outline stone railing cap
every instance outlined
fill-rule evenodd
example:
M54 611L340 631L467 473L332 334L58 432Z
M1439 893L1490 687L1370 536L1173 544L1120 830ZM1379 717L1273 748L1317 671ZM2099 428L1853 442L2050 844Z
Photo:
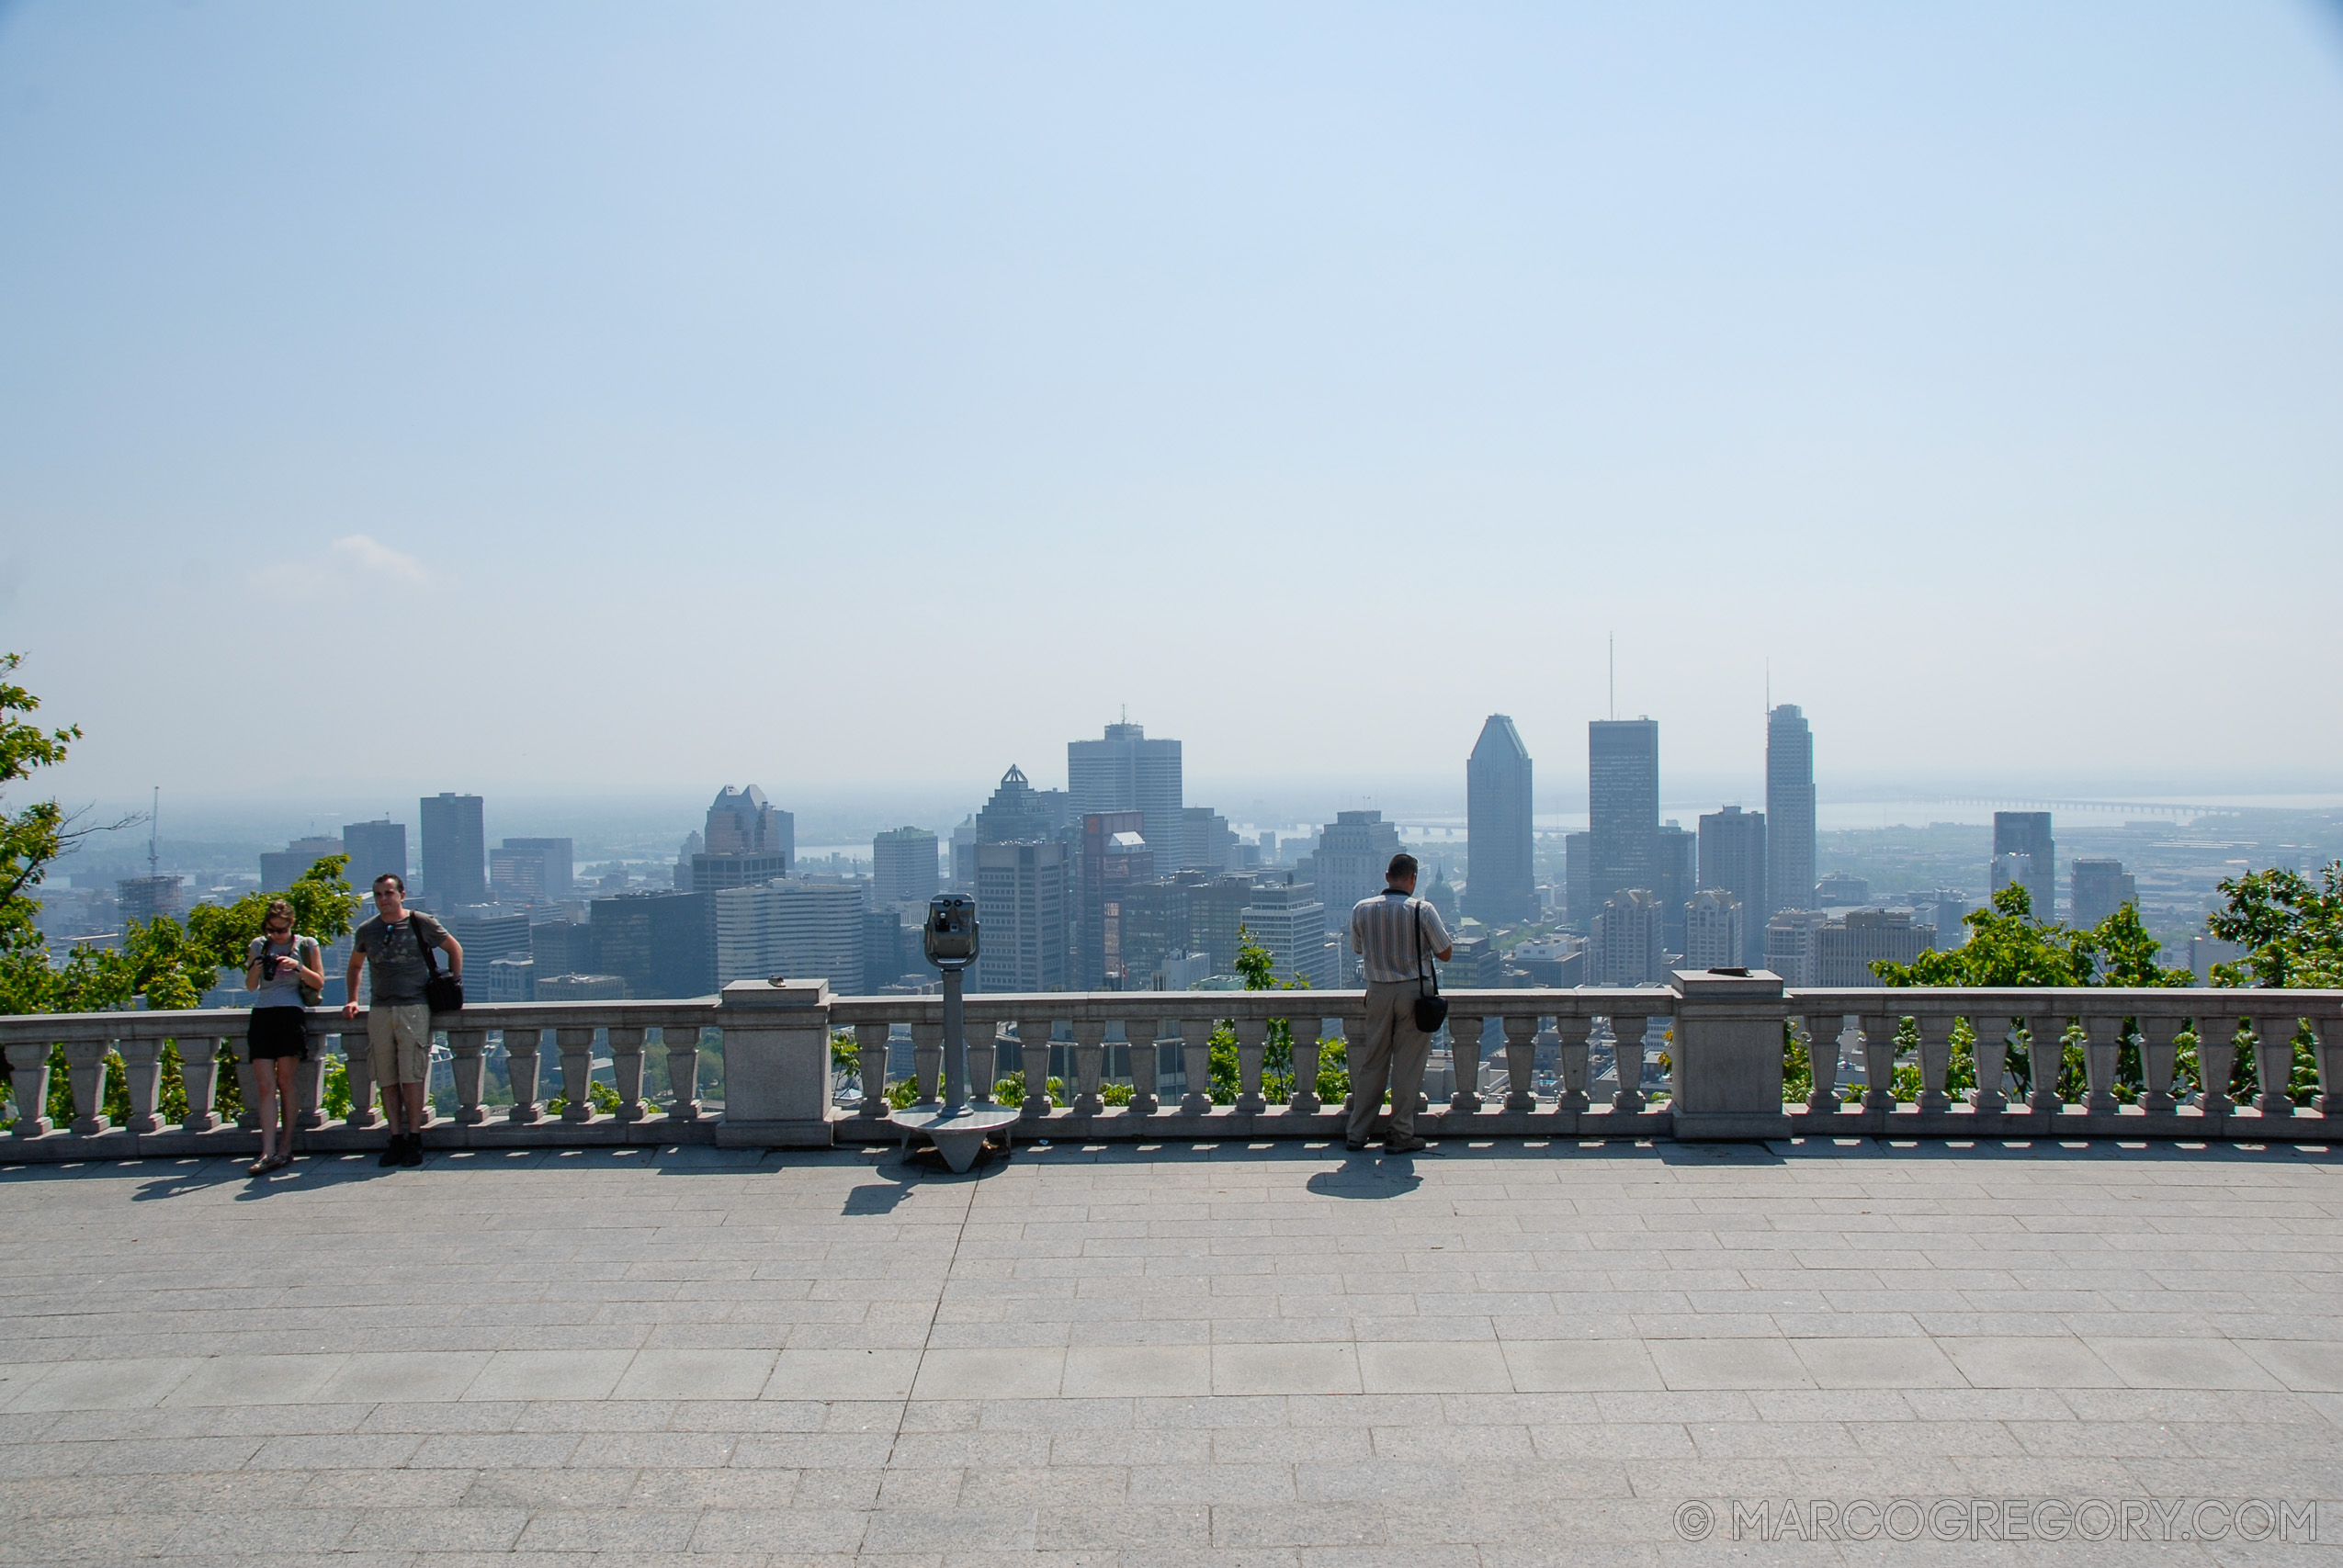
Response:
M1777 998L1783 995L1784 982L1779 975L1761 969L1752 969L1737 975L1721 973L1711 970L1677 970L1672 973L1672 989L1681 996L1704 999Z
M721 1006L728 1010L746 1008L767 1009L782 1008L803 1009L827 1006L832 998L826 979L799 980L779 979L752 979L730 982L722 988Z

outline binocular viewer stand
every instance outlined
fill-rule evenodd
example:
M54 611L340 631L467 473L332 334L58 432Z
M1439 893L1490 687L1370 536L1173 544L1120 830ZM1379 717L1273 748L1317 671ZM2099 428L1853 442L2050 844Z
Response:
M1004 1133L1017 1122L1021 1112L1012 1108L968 1103L968 1055L963 1022L963 968L956 965L943 967L944 1002L944 1098L941 1104L916 1105L892 1113L889 1122L901 1131L907 1146L914 1136L926 1138L955 1174L966 1173L978 1159L989 1134Z

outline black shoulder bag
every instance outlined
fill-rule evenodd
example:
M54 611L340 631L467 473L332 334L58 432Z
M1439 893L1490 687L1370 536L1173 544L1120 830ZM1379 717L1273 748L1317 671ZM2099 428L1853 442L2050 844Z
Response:
M1413 912L1415 917L1413 921L1419 977L1419 997L1413 1000L1413 1018L1417 1028L1427 1035L1434 1033L1443 1027L1448 1016L1449 1004L1446 998L1439 994L1436 965L1427 971L1422 947L1422 931L1421 910L1419 906ZM1424 988L1428 981L1431 988L1427 993Z
M464 994L460 979L452 973L443 975L438 970L435 945L426 940L419 917L411 913L408 919L409 928L427 965L428 973L425 987L425 1000L433 1013L458 1012L464 1007Z

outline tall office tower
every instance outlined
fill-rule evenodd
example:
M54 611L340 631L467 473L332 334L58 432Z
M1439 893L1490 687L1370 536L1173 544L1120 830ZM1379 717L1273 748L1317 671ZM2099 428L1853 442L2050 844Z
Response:
M117 882L117 912L119 920L126 925L130 920L150 921L163 916L176 917L184 912L184 876L173 874L121 879Z
M1191 881L1161 877L1128 886L1120 895L1118 933L1125 989L1157 989L1166 961L1183 957L1189 952L1188 918L1188 886L1198 874L1182 874Z
M1811 728L1798 706L1785 704L1775 706L1769 715L1767 748L1767 909L1810 908L1817 874L1817 810Z
M880 907L907 904L923 907L939 892L941 877L937 835L931 830L909 826L875 834L873 844L873 899Z
M1758 928L1746 924L1767 908L1766 819L1764 813L1749 813L1737 807L1727 807L1698 818L1698 879L1702 886L1728 892L1743 909L1745 931Z
M1313 882L1325 909L1330 930L1347 939L1352 908L1359 900L1378 894L1385 886L1388 863L1400 846L1396 825L1384 822L1379 810L1340 810L1336 821L1322 828L1316 850L1297 861L1296 880Z
M1658 828L1658 749L1657 722L1647 719L1590 722L1590 902L1605 907L1613 895L1628 887L1657 891L1656 839Z
M1141 835L1142 814L1137 811L1086 813L1082 819L1079 874L1081 881L1080 935L1081 951L1081 987L1085 989L1125 988L1122 953L1122 897L1130 886L1155 878L1153 852Z
M345 853L344 841L339 839L316 836L292 840L285 851L262 852L260 859L261 890L265 893L280 893L289 888L293 881L310 869L319 858Z
M421 881L434 908L443 914L462 906L488 902L482 796L445 793L420 800Z
M866 910L864 918L864 993L876 995L911 976L922 984L935 972L926 964L922 938L924 907L887 905ZM907 915L916 907L921 910L921 923L907 923Z
M688 833L680 849L678 861L673 870L672 882L676 890L686 892L692 891L691 863L694 857L705 852L705 839L701 832L696 829Z
M1594 919L1587 968L1588 983L1598 986L1631 986L1665 979L1662 912L1657 896L1647 889L1623 889L1611 897Z
M1463 901L1465 913L1495 927L1534 918L1537 912L1532 804L1533 762L1509 716L1489 715L1467 761L1467 848L1469 869Z
M591 927L585 922L559 919L533 922L530 928L530 954L538 976L592 973L594 965Z
M1256 873L1238 872L1207 879L1196 873L1182 873L1187 898L1187 927L1190 950L1206 954L1212 975L1229 976L1236 974L1235 960L1239 945L1238 932L1260 879Z
M858 994L864 987L868 886L863 883L782 879L715 891L717 981L719 987L736 980L780 976L795 980L825 978L834 993Z
M1819 911L1777 910L1765 926L1762 938L1764 967L1780 976L1787 986L1817 986L1816 950L1817 931L1828 921Z
M574 846L572 839L538 837L522 838L506 837L502 841L503 850L539 855L543 869L544 897L559 902L571 897L574 888Z
M385 819L343 826L342 832L343 851L351 857L346 874L354 887L363 891L370 887L374 879L386 872L397 875L403 885L408 873L406 827Z
M1069 742L1069 792L1075 813L1140 811L1144 817L1143 832L1160 872L1198 868L1197 854L1205 846L1188 847L1181 814L1183 805L1181 741L1167 739L1148 740L1140 725L1120 723L1105 726L1104 739Z
M1598 907L1592 896L1592 869L1591 833L1577 832L1565 835L1564 919L1568 926L1582 934L1588 931Z
M1703 969L1743 965L1745 959L1744 906L1731 892L1710 887L1695 893L1687 907L1685 941L1682 948L1683 968Z
M778 854L794 861L794 814L774 808L758 787L753 784L738 789L722 787L707 815L704 852L711 854Z
M1936 933L1931 926L1915 923L1909 910L1851 910L1843 920L1828 921L1813 931L1816 986L1830 987L1880 987L1885 984L1870 968L1875 961L1908 964L1933 945Z
M1032 786L1019 766L1010 766L985 807L953 832L954 886L971 893L975 890L975 849L979 844L1041 841L1056 837L1057 821L1048 803Z
M1065 842L981 842L974 848L976 899L982 937L974 988L980 991L1029 993L1067 988L1071 978L1067 949L1070 853Z
M2024 880L2029 891L2032 915L2046 921L2054 918L2055 877L2055 850L2051 812L1995 812L1993 852L1997 861L2008 854L2029 856L2030 865Z
M2094 927L2127 904L2137 904L2136 878L2126 873L2121 860L2078 858L2072 863L2071 876L2072 899L2071 924L2079 929Z
M657 892L622 894L592 901L590 929L594 974L620 976L633 999L659 999L704 996L717 991L713 896L705 892Z
M1698 886L1697 837L1672 819L1662 826L1654 836L1655 891L1661 901L1665 944L1670 952L1682 953L1685 937L1685 910Z
M473 906L463 911L452 912L443 919L447 931L462 947L467 966L502 959L526 960L534 957L534 941L531 924L526 911L500 912L490 906Z
M1996 854L1989 865L1989 894L1998 894L2013 884L2024 886L2028 889L2030 908L2036 916L2046 919L2033 892L2034 876L2032 856L2013 852Z
M1194 869L1212 875L1236 868L1236 835L1228 827L1227 818L1207 807L1183 807L1183 840L1187 864L1174 868L1157 863L1166 872L1173 869Z
M1285 881L1256 884L1251 901L1239 914L1249 940L1271 953L1275 977L1288 981L1303 980L1315 989L1332 988L1337 953L1327 931L1324 909L1311 884Z

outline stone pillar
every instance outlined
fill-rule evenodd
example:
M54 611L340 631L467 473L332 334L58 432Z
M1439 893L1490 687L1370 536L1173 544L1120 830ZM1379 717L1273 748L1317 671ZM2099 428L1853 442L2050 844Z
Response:
M1671 1122L1677 1138L1764 1139L1788 1137L1793 1127L1783 1101L1782 1031L1786 1010L1781 976L1760 969L1746 976L1727 976L1706 971L1676 971L1672 977L1675 1007Z
M458 1126L474 1127L487 1123L490 1114L483 1101L486 1029L461 1026L447 1031L451 1055L451 1077L457 1092L458 1105L455 1121ZM374 1126L381 1119L368 1108L368 1122L358 1122L355 1097L349 1126Z
M1210 1114L1213 1108L1210 1097L1210 1036L1216 1021L1209 1018L1183 1018L1178 1021L1186 1091L1179 1110L1183 1115L1199 1116Z
M1292 1040L1293 1084L1288 1101L1289 1110L1296 1114L1316 1114L1322 1107L1316 1092L1324 1021L1322 1016L1289 1020Z
M1556 1016L1558 1051L1562 1074L1562 1089L1556 1110L1570 1112L1583 1112L1591 1109L1589 1092L1589 1062L1591 1019ZM1509 1077L1511 1058L1509 1053Z
M2115 1115L2120 1109L2114 1091L2122 1042L2122 1017L2100 1014L2084 1018L2087 1086L2085 1111L2093 1115Z
M932 1021L918 1019L910 1025L914 1045L913 1058L917 1105L925 1106L940 1104L939 1084L943 1061L943 1025L939 1019Z
M1450 1112L1467 1114L1479 1111L1482 1101L1476 1091L1485 1032L1485 1021L1481 1016L1452 1012L1449 1021L1452 1061L1455 1086L1449 1103Z
M1105 1022L1077 1020L1072 1026L1075 1042L1072 1055L1075 1080L1071 1111L1077 1115L1094 1116L1104 1111L1103 1089Z
M241 1032L229 1039L242 1101L237 1125L241 1131L256 1133L259 1128L257 1079L250 1055L249 1033Z
M1537 1017L1508 1014L1500 1021L1508 1066L1509 1086L1504 1106L1511 1111L1535 1111L1534 1074Z
M1968 1019L1973 1034L1973 1057L1978 1084L1968 1095L1972 1105L1978 1113L1999 1113L2006 1110L2007 1100L2001 1086L2007 1070L2006 1060L2010 1024L2008 1019L1985 1020L1972 1014Z
M554 1030L560 1057L565 1105L561 1119L568 1123L587 1123L596 1119L590 1093L592 1053L594 1027L560 1026ZM824 1081L827 1085L827 1059L825 1052Z
M348 1130L369 1130L386 1125L386 1119L375 1104L376 1086L371 1070L370 1044L363 1010L359 1020L346 1021L340 1037L351 1108L344 1124ZM456 1036L451 1035L451 1050Z
M2244 1021L2235 1014L2209 1017L2200 1016L2196 1021L2199 1075L2199 1108L2206 1118L2226 1117L2234 1107L2227 1092L2235 1065L2235 1037Z
M323 1129L328 1120L323 1109L323 1092L327 1064L325 1046L326 1033L315 1028L315 1017L305 1019L309 1049L296 1067L294 1077L294 1128L300 1133Z
M2314 1050L2321 1089L2314 1108L2323 1116L2343 1115L2343 1059L2337 1059L2337 1053L2343 1053L2343 1028L2338 1028L2337 1020L2332 1015L2314 1021L2313 1027L2317 1032Z
M1919 1055L1923 1084L1917 1109L1923 1113L1949 1112L1951 1100L1946 1088L1950 1066L1953 1016L1949 1014L1915 1015L1914 1021L1919 1036Z
M538 1027L507 1028L503 1032L514 1100L506 1119L514 1124L533 1124L544 1119L538 1098L542 1032Z
M968 1058L969 1081L967 1087L969 1103L981 1106L994 1105L993 1089L998 1078L999 1023L994 1021L968 1021L964 1020L964 1031L972 1035L968 1044Z
M1901 1016L1888 1013L1868 1012L1858 1015L1865 1065L1865 1090L1862 1104L1866 1111L1885 1115L1894 1113L1897 1108L1894 1082Z
M609 1028L615 1085L619 1102L615 1120L628 1125L647 1119L648 1112L641 1097L645 1063L644 1040L647 1031L642 1025L612 1024Z
M135 1135L160 1132L164 1123L158 1111L164 1041L160 1038L126 1038L119 1042L130 1112L125 1130Z
M1267 1020L1240 1017L1232 1021L1238 1042L1239 1089L1232 1109L1239 1114L1257 1115L1265 1112L1268 1104L1262 1091L1262 1079L1265 1056Z
M698 1048L702 1025L664 1024L661 1031L665 1063L670 1079L669 1116L676 1121L699 1121L702 1112L697 1095Z
M14 1137L28 1138L48 1134L56 1129L45 1113L51 1073L50 1061L51 1047L47 1042L7 1044L4 1052L10 1072L12 1095L19 1113L12 1130Z
M717 1143L728 1146L780 1147L828 1146L832 1140L829 1122L830 991L826 980L741 980L724 987L718 1021L724 1032L725 1112L717 1129Z
M858 1071L864 1094L856 1112L864 1120L885 1120L892 1111L886 1099L888 1043L891 1026L884 1021L865 1021L855 1024Z
M1609 1019L1614 1040L1613 1055L1618 1084L1612 1108L1614 1112L1630 1113L1641 1111L1646 1104L1640 1087L1645 1058L1645 1037L1648 1024L1646 1015L1613 1015ZM1507 1105L1511 1106L1512 1097L1509 1094Z
M223 1119L217 1113L218 1054L221 1042L221 1037L208 1035L190 1041L182 1036L180 1045L182 1087L187 1108L181 1127L185 1132L207 1132L223 1125Z
M2254 1105L2266 1116L2292 1117L2294 1110L2289 1091L2293 1055L2292 1035L2300 1024L2296 1018L2272 1018L2265 1016L2255 1022L2254 1046L2258 1089Z
M1159 1107L1160 1070L1159 1044L1154 1038L1144 1040L1127 1040L1127 1047L1133 1091L1128 1109L1131 1115L1143 1116L1154 1113ZM1126 1038L1131 1026L1126 1021Z
M2177 1074L2178 1036L2183 1021L2177 1017L2160 1016L2138 1018L2140 1049L2145 1084L2140 1103L2144 1111L2153 1115L2171 1114L2177 1108L2171 1091Z
M1022 1075L1024 1082L1024 1096L1021 1111L1021 1121L1031 1122L1046 1119L1053 1106L1047 1089L1052 1020L1028 1017L1019 1019L1016 1025Z
M2063 1101L2057 1083L2063 1068L2063 1038L2066 1028L2065 1015L2029 1015L2025 1020L2032 1082L2031 1111L2053 1116L2063 1111Z
M64 1044L75 1113L70 1131L78 1135L90 1136L111 1130L110 1119L103 1112L104 1094L109 1068L106 1057L113 1043L104 1038L93 1040L70 1040Z

